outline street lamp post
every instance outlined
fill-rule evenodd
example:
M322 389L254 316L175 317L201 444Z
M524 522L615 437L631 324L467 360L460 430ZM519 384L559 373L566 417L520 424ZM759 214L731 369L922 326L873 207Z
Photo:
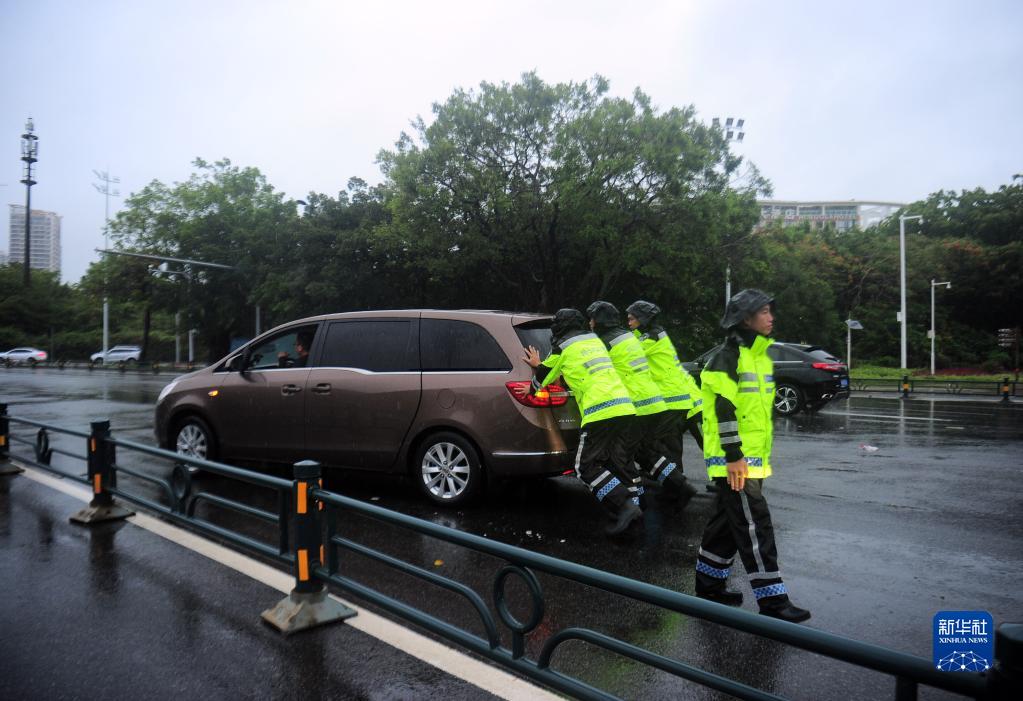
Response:
M900 293L901 301L899 319L901 323L901 334L900 357L902 369L907 369L907 316L906 293L906 269L905 246L905 221L916 219L923 223L923 217L919 215L901 215L899 219L900 265Z
M30 116L26 123L26 131L21 137L22 155L21 159L24 163L24 177L20 182L26 185L26 204L24 242L24 260L23 283L27 288L31 283L30 263L31 221L31 186L37 183L32 177L33 164L38 161L38 138L34 133L34 122Z
M94 188L105 196L104 245L104 250L108 250L109 218L109 199L111 195L117 196L121 193L116 189L112 189L111 184L120 184L120 179L116 177L111 177L107 171L92 171L103 184L93 184ZM107 294L107 282L106 273L104 273L104 295L102 312L103 324L103 357L105 362L108 354L109 332L109 302Z
M862 323L849 317L845 322L847 326L847 357L846 361L847 369L851 371L852 367L851 360L851 330L862 330L863 328Z
M742 143L745 136L745 118L739 118L727 117L723 126L720 118L716 117L712 119L712 127L720 131L726 142L731 142ZM728 304L731 298L731 272L730 263L726 263L725 280L725 309L727 310Z
M935 358L935 339L936 335L935 314L935 288L941 286L951 289L951 281L936 282L933 278L931 281L931 325L929 333L931 344L931 376L934 376L936 371Z

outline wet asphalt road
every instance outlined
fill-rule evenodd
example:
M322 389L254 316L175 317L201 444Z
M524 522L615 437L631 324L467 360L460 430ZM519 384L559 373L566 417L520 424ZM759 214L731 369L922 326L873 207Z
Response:
M809 626L930 659L932 617L940 610L988 610L999 622L1023 620L1023 521L1020 449L1023 445L1023 405L860 396L831 405L815 416L802 415L776 422L775 473L765 488L773 513L782 569L794 601L814 612ZM629 542L609 542L600 532L602 518L584 487L572 477L492 485L483 502L457 512L437 509L420 500L412 486L390 478L345 475L329 481L330 489L447 526L691 594L695 554L710 507L710 494L702 494L681 512L654 504L645 515L645 528ZM535 656L547 635L567 626L591 627L775 693L796 698L875 698L893 693L893 679L714 625L627 601L551 577L541 576L547 603L545 620L527 643L527 654ZM0 397L12 414L86 431L90 420L109 417L116 437L152 443L152 405L169 376L14 369L0 371ZM503 562L353 517L340 526L347 537L471 585L489 602L493 579ZM717 695L575 642L558 649L554 667L628 698L713 698ZM440 591L352 556L346 565L351 576L460 625L480 631L466 605ZM270 496L214 476L203 476L196 487L273 509ZM241 518L210 512L204 516L270 542L273 535ZM121 453L117 461L165 477L169 467ZM689 476L703 482L695 445L690 442ZM738 570L731 584L747 593L748 610L755 610L747 580ZM120 484L155 497L151 486L128 479ZM56 445L81 452L81 440L55 441ZM924 690L921 698L945 698L945 694ZM84 473L84 465L65 462L67 469Z

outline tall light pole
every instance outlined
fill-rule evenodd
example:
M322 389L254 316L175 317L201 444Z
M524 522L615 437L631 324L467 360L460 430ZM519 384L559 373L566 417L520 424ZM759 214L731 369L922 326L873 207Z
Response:
M931 281L931 325L929 333L931 344L931 376L935 375L936 368L935 363L935 339L936 335L935 318L935 288L941 286L951 289L951 281L936 282L933 278Z
M899 219L900 243L900 285L901 307L899 318L901 325L901 344L900 349L901 369L907 369L907 316L906 293L906 269L905 246L905 221L916 219L923 223L923 217L919 215L901 215Z
M725 141L741 143L744 139L745 135L745 118L739 118L727 117L723 126L720 118L716 117L712 119L712 127L721 131ZM726 263L725 280L725 306L726 312L731 296L731 271L730 264Z
M851 362L851 330L862 330L863 328L862 324L857 320L849 318L844 322L847 326L847 357L846 361L847 369L851 371L852 367Z
M119 196L119 190L110 188L112 184L119 184L121 180L117 177L111 178L107 170L102 172L93 169L94 175L101 181L102 185L93 183L94 188L105 196L104 245L104 250L108 250L109 218L109 200L111 195ZM107 293L107 282L106 273L104 273L103 325L103 335L102 350L104 362L106 362L109 343L109 305Z
M26 207L25 218L23 283L27 288L31 283L30 265L31 219L31 186L37 183L32 177L33 164L38 161L38 138L34 133L34 122L30 116L26 122L25 133L21 137L22 155L21 159L24 163L24 177L20 182L26 185Z

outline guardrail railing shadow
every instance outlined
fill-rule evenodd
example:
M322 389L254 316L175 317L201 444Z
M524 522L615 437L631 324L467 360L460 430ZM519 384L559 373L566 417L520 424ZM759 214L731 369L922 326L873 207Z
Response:
M0 474L18 471L8 458L89 486L94 494L90 505L70 518L85 525L132 514L114 501L115 496L169 520L282 564L294 573L295 583L290 595L262 614L263 620L287 634L356 615L353 610L328 595L328 587L370 603L515 672L575 698L604 700L618 697L551 667L558 648L567 641L581 641L675 676L744 699L780 699L776 695L649 650L590 628L567 627L549 634L535 660L525 655L525 637L538 630L546 612L543 590L536 571L669 611L718 624L895 677L893 695L898 701L916 699L920 684L978 699L1016 699L1023 684L1023 625L1004 623L996 631L995 664L987 673L941 672L924 658L702 600L685 594L438 525L323 489L319 464L309 461L294 464L292 481L113 437L108 420L93 422L88 433L8 415L6 405L0 403ZM467 585L338 535L337 522L349 512L497 558L505 563L491 582L495 617L480 594ZM479 635L379 591L345 572L341 552L355 553L394 570L461 596L477 615L485 635ZM191 467L271 490L276 494L276 512L217 495L192 491ZM277 543L270 545L195 515L200 502L240 514L277 528ZM136 452L172 464L171 476L165 479L117 464L117 449ZM507 584L513 577L525 585L531 607L526 621L517 620L508 606ZM118 472L156 485L166 504L126 490L116 483ZM85 455L49 446L51 432L85 440ZM55 454L87 462L85 476L56 468L51 463ZM12 423L36 431L33 441L10 433ZM29 455L11 453L12 442L32 449ZM500 623L511 640L511 649L502 646Z

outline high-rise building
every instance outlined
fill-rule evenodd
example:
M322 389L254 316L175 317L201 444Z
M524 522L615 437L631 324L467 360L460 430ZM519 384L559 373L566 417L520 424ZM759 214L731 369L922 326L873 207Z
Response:
M31 215L31 238L30 267L34 269L42 269L60 273L61 268L61 216L53 212L32 210ZM25 206L11 204L10 211L9 263L23 264L25 247Z
M807 222L816 227L832 225L839 231L847 231L853 228L865 229L879 223L906 205L902 203L852 200L844 201L800 201L758 200L758 204L761 208L761 217L758 226L763 227L773 222L779 222L786 226Z

